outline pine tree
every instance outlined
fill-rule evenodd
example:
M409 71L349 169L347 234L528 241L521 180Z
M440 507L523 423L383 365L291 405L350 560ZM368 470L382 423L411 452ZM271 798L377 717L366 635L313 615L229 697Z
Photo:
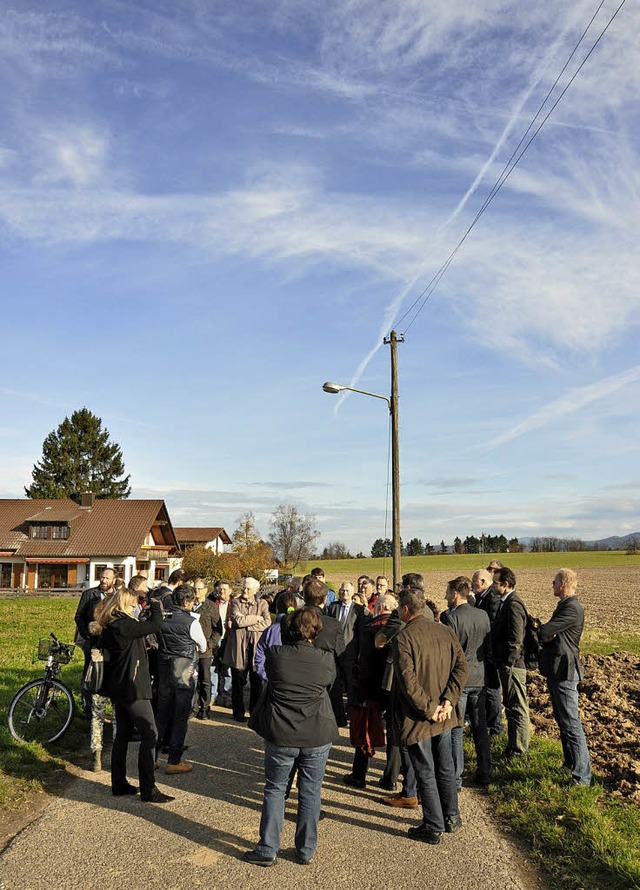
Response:
M99 498L127 498L131 491L129 484L130 475L124 476L125 468L120 446L111 442L108 431L102 427L102 420L86 408L82 408L63 420L57 429L49 434L44 441L41 460L35 464L32 472L33 484L24 490L28 498L77 498L84 492L90 492Z

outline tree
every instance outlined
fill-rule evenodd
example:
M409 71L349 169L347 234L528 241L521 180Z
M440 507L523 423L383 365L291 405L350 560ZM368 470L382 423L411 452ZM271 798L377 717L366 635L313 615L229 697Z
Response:
M276 555L283 564L294 570L299 563L312 555L312 544L319 537L320 533L314 526L315 521L313 515L302 515L294 505L279 505L274 512L270 521L271 529L269 539Z
M381 558L386 555L385 546L385 542L383 538L379 538L374 541L371 550L371 557L377 558Z
M238 518L238 526L232 535L233 549L231 553L223 553L215 558L215 570L218 577L230 577L236 579L243 577L254 577L259 580L265 570L274 567L276 563L273 550L269 544L263 541L255 525L255 517L251 511Z
M463 546L462 541L459 536L456 536L454 540L454 552L457 554L461 554L463 551Z
M434 552L434 548L432 544L430 542L426 542L424 546L424 554L426 555L430 555Z
M353 558L346 545L340 542L332 542L324 547L320 557L322 560L345 559L349 559Z
M443 539L440 544L440 553L445 554L447 553L447 547Z
M201 578L208 580L216 580L215 564L216 556L212 550L202 545L195 545L186 550L182 563L182 568L187 574L190 579Z
M110 441L109 433L102 425L102 420L85 407L73 412L70 418L66 417L56 430L50 433L44 441L41 460L35 464L32 472L33 484L24 490L28 498L77 498L84 492L92 493L100 499L111 499L127 498L130 494L129 475L125 476L125 467L120 446Z
M421 540L418 538L414 538L409 541L407 545L407 556L416 556L423 555L424 549Z

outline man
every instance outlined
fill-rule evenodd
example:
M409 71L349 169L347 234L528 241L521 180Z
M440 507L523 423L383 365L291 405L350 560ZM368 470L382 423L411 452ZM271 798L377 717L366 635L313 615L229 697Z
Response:
M77 627L76 642L84 652L84 662L83 677L81 685L81 698L84 718L92 720L92 695L86 688L84 684L84 678L90 659L92 645L88 626L93 619L96 607L103 598L113 592L116 578L116 574L114 568L104 568L100 574L98 586L85 590L81 596L77 607L74 619Z
M461 827L450 731L460 723L458 704L467 679L467 665L460 645L450 628L434 621L431 611L426 609L423 591L405 588L399 597L399 615L405 626L394 639L393 650L396 689L394 699L394 723L399 733L400 744L406 746L415 773L422 804L423 818L420 824L407 830L410 837L434 845L439 843L444 832L453 833Z
M365 577L360 580L358 588L359 591L362 595L367 606L369 613L373 614L377 597L375 581L369 577Z
M231 617L229 613L231 600L231 582L225 579L219 579L215 584L211 599L216 603L219 612L218 631L220 636L218 646L214 653L212 676L212 698L217 706L231 707L231 683L230 668L222 663L222 659L227 639L227 632L228 628L227 619Z
M314 646L333 653L336 664L336 679L329 690L329 695L336 722L345 719L344 706L342 699L342 685L338 679L338 672L340 668L341 659L345 651L345 642L342 624L336 618L326 614L326 603L328 591L326 584L316 576L305 583L303 591L305 606L316 608L321 615L323 624L322 629L314 641Z
M494 577L495 573L504 567L502 562L496 560L492 560L489 564L486 570Z
M202 653L206 651L207 643L198 619L192 612L195 596L193 587L182 585L173 590L171 612L166 614L161 631L158 635L159 651L159 677L157 714L156 721L159 740L166 741L168 748L168 763L164 773L171 775L192 772L192 764L182 762L184 743L193 696L197 659L196 650Z
M495 737L503 734L501 689L498 669L492 656L485 661L486 688L486 717L488 730L491 737ZM475 606L486 613L492 628L500 606L500 596L493 584L493 574L489 569L476 571L472 577L472 588L475 599Z
M251 713L259 697L262 687L262 681L255 669L255 648L260 635L271 623L268 603L264 600L256 598L261 584L254 578L248 577L242 581L242 593L232 601L230 613L227 617L227 629L228 637L222 661L231 668L233 718L238 722L246 723L244 696L244 690L248 679L250 683L250 693L249 712Z
M558 571L553 582L553 591L559 602L550 620L539 628L539 639L543 645L539 660L539 672L546 677L554 714L560 733L564 756L564 766L571 771L573 784L589 786L591 782L591 767L589 753L578 707L578 684L583 676L579 652L579 646L584 624L584 609L576 597L577 575L573 570L564 568Z
M526 687L526 671L524 659L524 643L527 615L524 603L515 591L516 577L508 567L503 567L494 574L494 585L501 599L499 610L492 628L492 648L494 661L498 667L506 716L508 741L504 756L509 759L525 756L528 750L530 737L529 708Z
M211 690L212 686L211 673L213 654L217 648L220 639L219 622L219 608L215 601L209 598L207 585L203 579L197 578L194 583L195 598L193 612L198 616L207 645L206 651L200 653L198 661L198 673L196 686L197 708L196 718L203 720L210 718Z
M471 725L477 758L477 768L474 780L478 785L487 786L490 780L490 743L486 720L486 692L485 669L491 646L491 629L488 614L468 603L472 581L461 575L448 583L445 596L448 608L441 616L441 621L451 628L460 643L467 661L468 676L460 701L461 720L463 724L467 714ZM452 729L452 746L457 788L461 789L464 766L463 725Z
M181 569L177 569L170 574L167 582L151 592L151 598L159 598L162 602L164 609L170 610L172 606L172 595L175 589L179 586L187 584L187 575L185 571Z
M339 699L341 704L336 719L339 726L346 726L348 722L342 699L343 690L346 694L348 708L356 704L356 673L360 650L360 646L364 624L364 607L353 602L353 584L347 581L342 583L338 591L339 601L333 604L328 610L329 616L339 621L344 635L345 650L339 659L339 668L338 687L340 691L339 697L336 691L336 703Z
M327 586L327 593L325 609L337 601L336 591ZM322 582L326 584L325 572L321 567L317 567L311 570L311 575L315 577Z

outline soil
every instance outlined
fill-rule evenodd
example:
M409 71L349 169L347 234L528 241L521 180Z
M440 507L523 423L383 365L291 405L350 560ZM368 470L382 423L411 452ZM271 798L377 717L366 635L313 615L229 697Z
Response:
M593 771L613 795L640 804L640 732L638 727L640 710L640 656L625 652L618 652L607 656L588 655L583 657L584 677L580 687L580 710L591 757ZM558 738L558 728L553 716L545 681L536 671L528 674L528 690L531 720L536 735Z

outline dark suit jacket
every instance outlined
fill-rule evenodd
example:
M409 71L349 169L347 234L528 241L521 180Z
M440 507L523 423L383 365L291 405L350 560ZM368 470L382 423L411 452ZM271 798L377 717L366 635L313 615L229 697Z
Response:
M491 629L488 615L483 611L467 603L460 605L452 611L448 610L441 615L441 621L451 628L461 644L468 666L468 675L466 686L471 687L481 687L486 684L485 671L485 664L487 656L491 651Z
M337 660L345 652L345 644L343 630L338 620L326 614L321 614L323 627L313 643L318 648L335 653L334 654Z
M354 663L358 661L365 622L364 607L352 602L343 632L345 649L340 661ZM341 611L342 603L338 601L330 606L328 612L329 617L334 618L340 624L339 620Z
M543 645L539 658L539 669L541 674L551 680L572 680L577 676L580 681L583 675L579 655L579 646L584 624L584 609L574 594L558 602L550 621L540 627L539 638Z
M88 628L89 623L93 620L95 610L102 597L102 591L100 585L86 590L82 593L74 618L77 628L77 640L89 640L90 636Z
M526 624L526 609L524 603L514 590L499 609L491 629L493 658L496 665L520 668L525 668L524 657L524 640Z
M500 606L500 595L491 585L484 593L480 599L476 595L475 603L475 607L484 611L488 614L491 625L493 625Z

